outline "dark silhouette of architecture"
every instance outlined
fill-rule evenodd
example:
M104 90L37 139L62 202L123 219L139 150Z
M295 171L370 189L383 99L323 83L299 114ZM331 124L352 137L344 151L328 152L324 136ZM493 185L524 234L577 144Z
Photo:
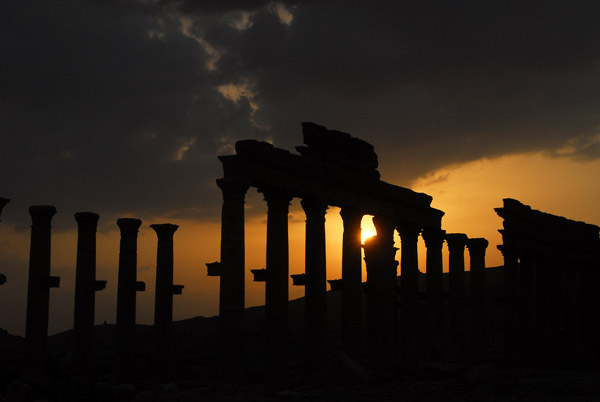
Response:
M60 287L60 277L50 275L51 267L51 221L57 209L53 206L40 205L30 207L29 212L32 218L27 302L26 329L25 335L26 341L26 376L33 378L41 377L44 375L46 360L46 348L47 344L50 288Z
M254 187L264 194L268 206L267 231L266 301L267 355L273 354L271 372L281 372L287 348L288 317L287 312L289 276L288 269L288 205L293 198L300 198L307 217L306 272L307 300L306 309L308 350L320 350L320 338L314 336L322 326L323 307L317 307L326 289L325 275L324 216L326 208L331 205L340 207L344 226L341 279L343 344L346 353L356 357L363 354L362 335L363 330L360 221L365 214L373 215L383 229L377 240L387 248L389 263L384 271L393 269L395 279L396 267L393 262L393 232L397 229L402 239L402 274L404 278L402 288L403 344L406 358L414 360L416 335L410 332L417 317L416 308L418 296L417 240L421 229L440 230L443 212L430 207L431 197L381 181L377 166L377 157L371 145L347 134L310 123L303 123L304 146L296 147L299 155L274 147L270 144L253 140L236 142L236 155L221 156L225 177L216 181L223 192L222 238L221 247L222 260L220 265L221 289L228 289L220 296L221 313L236 300L235 311L243 311L243 293L244 273L243 200L248 187ZM395 327L395 308L387 313L388 327ZM387 353L395 355L394 347L390 347Z
M145 291L145 283L137 280L137 240L139 228L142 222L140 219L130 218L119 218L117 222L121 236L120 243L116 318L116 339L117 367L121 378L132 376L135 345L136 303L136 291Z
M486 282L485 257L486 249L489 243L485 238L472 238L467 240L466 245L468 249L470 257L470 287L471 331L470 335L472 352L473 356L480 360L485 360L489 345L488 336L488 324Z
M75 375L89 375L94 365L93 348L94 338L95 292L105 289L106 281L96 280L96 234L99 215L91 212L79 212L74 215L78 225L78 235L75 292L73 340L73 367Z
M597 359L600 354L598 341L600 334L600 230L598 226L575 221L538 211L513 199L504 199L503 207L495 209L496 213L504 219L502 233L503 244L497 247L502 251L505 262L505 294L506 302L505 331L506 353L514 359L532 358L548 362L549 356L553 362L571 360L575 358L588 359Z
M173 295L182 293L183 285L173 285L173 236L179 225L167 224L153 224L149 226L156 232L158 238L157 257L156 280L154 321L155 339L155 371L158 378L168 378L172 373L172 321Z
M462 373L468 365L490 365L504 357L504 366L537 364L597 367L600 351L600 227L533 210L516 200L508 199L495 212L504 219L502 231L504 267L486 269L487 240L444 231L440 222L444 213L430 206L432 197L381 181L372 145L346 134L311 123L303 123L304 145L295 154L255 140L237 141L235 155L220 156L225 176L216 181L223 194L220 261L206 264L209 276L220 276L218 335L193 319L173 324L173 295L182 293L182 285L173 285L173 239L177 224L150 224L158 237L154 322L154 328L136 327L136 292L145 290L145 283L137 281L137 240L141 219L119 218L120 241L116 323L114 336L108 324L100 330L94 327L95 292L104 288L107 282L96 280L96 231L99 214L84 212L75 213L78 229L72 361L64 351L47 356L49 288L59 286L59 278L50 275L51 222L56 210L53 206L31 206L32 223L23 379L40 384L53 379L77 378L73 383L99 386L98 379L120 382L121 399L133 400L135 382L144 387L153 374L155 382L169 382L178 379L211 381L216 377L230 384L244 381L291 382L291 373L303 375L303 379L323 381L346 368L352 377L385 381L400 373L424 373L428 368L443 374L455 365ZM266 268L251 270L256 282L265 282L264 332L246 331L245 292L244 199L250 186L262 193L267 204ZM289 302L289 255L288 226L289 204L298 197L306 216L305 273L291 275L292 285L305 287L303 328L294 333L289 319L303 320L290 306L302 301ZM332 294L327 294L325 218L329 206L339 207L343 223L341 279L330 280ZM377 234L361 244L361 221L364 215L372 215ZM419 271L417 247L421 235L426 246L425 274ZM448 274L444 274L442 252L444 241L448 247ZM361 247L366 265L366 284L362 277ZM333 314L339 314L340 334L329 332L338 322ZM470 255L470 270L465 272L465 247ZM396 231L400 238L399 250L393 242ZM0 374L9 372L0 358ZM0 198L0 213L8 200ZM113 360L112 336L116 346Z

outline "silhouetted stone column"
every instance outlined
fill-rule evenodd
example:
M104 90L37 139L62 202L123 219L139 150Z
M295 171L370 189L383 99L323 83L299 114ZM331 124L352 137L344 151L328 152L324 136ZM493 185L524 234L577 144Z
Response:
M155 344L156 372L159 377L168 377L171 373L172 368L171 343L172 310L173 308L173 294L180 293L182 286L173 286L173 236L179 225L168 224L154 224L149 226L156 231L158 237L157 260L155 301L154 323L155 337Z
M364 246L367 271L367 329L369 348L369 354L374 370L391 370L396 357L397 321L396 311L397 301L397 267L398 263L395 259L397 248L394 247L394 222L388 217L375 216L373 220L378 234L366 240Z
M117 220L121 236L120 243L116 319L116 333L117 367L120 372L121 377L132 374L135 345L136 323L136 291L145 291L145 283L137 281L137 245L138 231L142 221L134 218L121 218Z
M535 306L535 263L532 252L528 250L524 250L521 254L520 264L518 272L519 279L518 282L518 304L517 315L518 325L520 329L520 340L518 344L520 348L518 355L522 358L530 359L534 355L535 343L534 333L536 325Z
M309 360L314 363L322 359L326 351L327 332L326 313L327 302L326 263L325 220L325 215L328 205L320 200L310 199L303 199L301 203L306 215L305 265L305 320L307 349Z
M361 221L363 216L363 212L353 207L342 207L340 213L343 220L342 271L342 336L343 348L347 353L355 356L360 353L361 345L362 311L362 260L361 251Z
M428 326L428 331L429 343L431 346L431 359L438 359L444 356L446 340L446 329L444 317L444 302L442 249L445 235L445 231L437 228L425 228L422 234L426 247L426 279L428 311L429 315Z
M78 233L74 314L73 347L73 372L77 375L89 375L94 363L93 353L94 331L95 301L95 292L103 289L106 283L105 281L96 281L96 234L99 215L91 212L79 212L74 215L78 225Z
M49 288L54 287L59 287L60 278L50 276L51 258L51 221L56 211L54 206L39 205L30 207L29 212L32 218L27 305L26 326L27 374L32 377L39 377L44 375L45 368L46 348L48 329L49 301Z
M485 255L486 249L489 243L486 239L482 238L467 239L467 247L469 251L470 259L471 315L471 341L474 356L479 359L484 359L487 352L488 343L487 328L487 306L485 282Z
M267 276L266 280L265 313L266 325L267 357L270 373L277 376L284 375L286 358L288 351L288 307L289 291L288 287L289 269L288 218L288 213L291 197L277 190L262 190L268 207L267 230L266 269Z
M401 240L401 286L400 290L401 298L401 318L402 344L401 349L404 362L410 369L418 364L417 344L418 330L418 317L419 279L417 243L421 228L413 223L404 222L397 225L397 229Z
M518 321L518 317L517 313L518 309L518 285L519 281L518 276L519 269L518 254L516 249L506 245L499 245L498 248L504 256L504 275L505 281L504 303L505 315L504 320L505 332L504 336L505 350L508 356L514 355L520 348Z
M464 251L468 237L465 234L459 233L454 234L446 234L446 241L448 245L449 253L449 286L450 328L450 344L461 349L465 346L467 334L466 326L467 322L465 315L465 301L466 297L465 292L465 274Z
M236 362L243 350L245 329L244 324L245 300L245 236L244 209L245 197L250 183L244 180L226 177L217 180L217 184L222 192L223 200L221 220L220 282L219 303L219 324L221 364L220 370L222 375L229 378L239 376L242 372L236 372Z

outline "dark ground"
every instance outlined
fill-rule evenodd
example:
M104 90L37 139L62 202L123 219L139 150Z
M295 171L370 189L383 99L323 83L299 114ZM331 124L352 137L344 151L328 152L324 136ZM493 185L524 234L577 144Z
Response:
M19 376L24 339L0 332L0 401L183 401L394 401L544 401L555 402L578 401L600 401L600 364L572 364L568 366L557 364L543 364L507 363L501 352L501 323L493 322L490 328L493 333L490 357L476 359L455 353L435 362L422 362L410 369L399 365L386 371L373 372L364 361L352 359L340 351L339 293L328 292L328 311L330 318L330 353L320 366L306 369L303 352L303 298L289 302L292 333L289 352L289 373L275 380L267 378L263 360L265 343L262 328L264 320L264 306L246 309L246 353L231 369L242 373L236 381L224 381L219 373L217 317L208 318L198 317L173 323L174 353L174 371L169 380L153 381L153 327L137 325L138 342L135 349L137 377L121 384L114 378L114 325L98 325L95 332L95 371L93 379L76 379L70 369L72 336L70 331L49 337L47 380L29 385ZM493 321L502 314L500 309L489 311ZM550 355L546 362L553 362Z

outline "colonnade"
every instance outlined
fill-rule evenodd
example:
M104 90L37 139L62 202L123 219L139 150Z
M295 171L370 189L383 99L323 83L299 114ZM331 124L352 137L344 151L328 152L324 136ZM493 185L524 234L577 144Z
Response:
M54 206L41 205L28 208L32 219L25 339L26 347L25 376L32 378L43 378L46 365L50 288L59 287L60 278L51 275L51 222L56 210ZM74 376L87 377L93 375L94 363L93 347L94 341L95 292L105 289L106 281L96 279L96 232L99 215L91 212L79 212L74 215L78 226L75 290L72 370ZM137 235L142 220L131 218L121 218L116 221L121 233L119 260L116 329L116 366L118 375L124 379L132 377L135 338L136 292L145 290L144 282L137 281ZM173 285L173 235L179 226L170 224L149 225L156 232L158 239L154 323L155 340L154 355L155 367L154 371L157 378L169 378L171 367L171 331L173 295L182 293L183 285Z
M485 297L485 250L488 244L486 239L470 239L464 234L447 234L439 228L423 227L413 222L399 221L392 215L375 215L373 220L378 234L361 245L361 220L368 210L342 206L340 212L343 224L341 298L342 348L348 355L358 357L365 351L362 344L364 327L362 313L363 293L366 293L367 315L368 354L380 365L396 354L397 339L401 339L400 350L405 364L414 366L418 363L419 311L419 276L417 250L419 236L422 232L427 251L426 271L427 279L428 321L432 356L441 357L448 343L464 343L471 337L477 340L479 352L485 347L485 325L474 324L468 334L466 322L472 319L481 323L485 322L483 302ZM266 330L266 359L275 371L283 369L287 353L288 319L288 207L293 197L280 190L259 188L267 204L267 224L265 308ZM241 338L244 334L242 324L245 265L244 258L244 200L250 181L227 177L216 181L223 192L221 252L222 260L219 264L221 339ZM329 204L325 200L311 196L300 199L306 218L305 267L305 322L307 355L312 362L323 357L327 349L325 215ZM450 257L450 341L445 340L443 334L444 304L442 248L444 241L448 242ZM464 258L465 246L471 254L472 286L472 305L467 305L464 274L465 269ZM398 263L395 259L394 231L399 233L401 241L401 287L397 289L397 271ZM364 247L367 272L367 289L363 291L361 247ZM396 328L399 292L401 305L400 316L401 330L399 335ZM233 342L240 347L241 342Z
M600 273L600 227L541 212L512 199L504 199L503 207L495 209L497 214L504 219L502 233L503 244L498 247L504 256L505 279L505 348L513 359L545 361L551 356L554 363L571 359L596 359L600 354L596 340L600 334Z

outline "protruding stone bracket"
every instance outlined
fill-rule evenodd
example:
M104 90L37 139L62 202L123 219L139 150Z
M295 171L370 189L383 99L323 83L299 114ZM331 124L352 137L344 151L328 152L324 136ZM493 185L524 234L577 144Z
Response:
M145 291L146 290L146 286L145 282L141 281L136 281L135 284L135 290L141 292Z
M94 290L96 291L100 291L105 289L107 284L107 281L105 280L96 280L94 283Z
M342 290L342 287L343 279L336 279L332 280L328 280L327 282L330 284L331 290L332 291L338 292Z
M58 276L49 276L47 286L50 288L59 288L60 286L60 277Z
M206 263L207 269L207 276L211 276L216 277L221 276L222 269L221 262L216 261L218 262Z
M303 272L302 274L296 274L290 275L292 279L292 285L297 286L306 286L306 276Z
M253 281L256 282L266 282L267 278L267 271L264 267L263 269L252 269L251 272L252 273L254 277Z
M2 198L0 198L0 215L2 212L2 210L4 206L10 202L10 199Z
M172 287L171 294L176 295L181 295L184 287L184 285L173 285Z

